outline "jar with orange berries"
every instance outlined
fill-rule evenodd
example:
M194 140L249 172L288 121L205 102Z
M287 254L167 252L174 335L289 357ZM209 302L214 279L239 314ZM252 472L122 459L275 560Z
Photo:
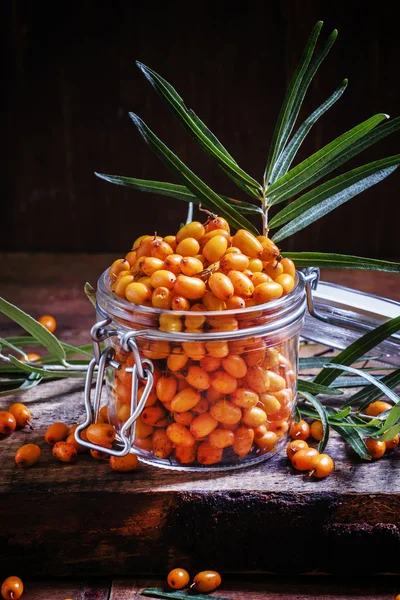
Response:
M164 468L184 470L226 470L252 465L272 457L285 442L295 408L299 335L302 327L306 308L305 277L289 259L282 259L279 250L269 238L240 230L232 235L226 220L214 216L207 223L191 222L180 229L177 234L164 237L147 235L139 238L125 258L118 259L100 277L97 288L97 313L99 321L92 329L95 351L89 370L85 394L87 418L74 432L80 443L116 456L133 452L144 462ZM103 414L105 404L108 422L117 430L113 447L100 447L80 437L81 431ZM91 396L91 378L97 371L97 381L93 400ZM107 393L101 393L104 378Z

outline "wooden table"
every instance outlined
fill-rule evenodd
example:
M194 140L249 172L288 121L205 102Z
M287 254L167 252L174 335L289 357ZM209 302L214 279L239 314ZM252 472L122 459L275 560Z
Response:
M169 568L180 565L193 572L204 568L220 569L228 582L219 595L243 599L312 598L392 598L400 589L397 576L368 580L368 575L387 573L399 575L400 523L400 479L398 450L373 463L362 462L333 435L328 449L337 464L334 473L327 480L316 481L290 467L283 453L257 467L221 474L169 472L142 465L134 473L117 474L106 464L82 455L74 465L57 463L43 439L43 431L56 419L72 423L82 420L82 382L78 380L61 380L36 387L22 397L37 418L33 433L23 430L0 440L0 574L17 573L30 584L24 599L93 598L131 599L140 597L135 590L158 582L119 581L114 578L157 572L163 579ZM57 318L59 338L72 343L87 343L94 313L82 290L85 280L95 283L97 275L110 263L110 256L56 255L10 255L2 257L3 272L0 277L1 295L37 317L46 312ZM400 300L400 292L396 275L373 273L329 272L322 277L345 284ZM42 459L35 468L24 470L15 467L13 456L18 447L27 442L36 442L42 447ZM15 334L17 330L11 322L1 319L2 336ZM334 574L334 578L306 578L307 573ZM6 408L15 398L0 398L0 408ZM88 576L109 578L89 584L85 580ZM49 582L49 577L69 577L60 583ZM303 576L291 582L287 577L297 573ZM228 574L241 573L241 579L232 579ZM343 579L351 574L351 584ZM281 574L284 579L265 573Z

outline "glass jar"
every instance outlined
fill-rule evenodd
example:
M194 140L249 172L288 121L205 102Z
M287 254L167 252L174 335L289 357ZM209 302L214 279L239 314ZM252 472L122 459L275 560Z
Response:
M145 463L164 468L184 470L225 470L252 465L273 456L286 441L296 403L299 335L303 324L306 305L304 275L297 272L295 287L291 293L278 300L237 311L233 310L199 312L189 311L165 311L131 303L115 295L110 289L110 279L107 271L99 278L97 292L97 313L100 320L107 319L107 327L99 339L105 341L109 366L105 367L107 418L117 431L116 442L124 443L124 453L133 452ZM95 406L95 417L100 414L100 387L98 383ZM153 372L151 388L149 382L149 372Z

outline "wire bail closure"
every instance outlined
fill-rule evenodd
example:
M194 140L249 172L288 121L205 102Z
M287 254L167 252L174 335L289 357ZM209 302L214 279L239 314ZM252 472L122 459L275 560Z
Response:
M97 450L113 456L122 457L129 453L132 449L136 428L136 421L144 407L151 391L154 380L154 366L151 360L146 358L141 358L135 338L135 332L124 333L117 330L105 329L112 322L109 318L95 324L91 329L94 351L94 358L90 361L85 381L84 395L86 414L86 420L76 428L74 435L77 443L93 450ZM132 372L132 380L130 409L131 415L122 427L117 438L123 445L122 450L109 449L84 439L80 435L82 431L92 424L97 422L100 410L100 405L104 381L105 368L109 366L117 370L121 369L121 364L114 360L115 352L112 347L108 347L101 351L100 343L112 337L118 337L122 348L127 352L132 352L134 359L133 367L125 369L128 373ZM138 404L138 379L145 380L145 388ZM92 401L92 384L96 372L96 382L94 396Z

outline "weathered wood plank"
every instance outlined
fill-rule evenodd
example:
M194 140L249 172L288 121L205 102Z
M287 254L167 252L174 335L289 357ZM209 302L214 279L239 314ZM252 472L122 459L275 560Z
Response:
M283 578L276 577L262 578L254 576L250 578L231 579L224 578L221 587L210 596L211 600L216 595L237 600L308 600L312 598L316 600L364 600L392 600L400 587L399 579L395 578L378 579L368 578L361 581L337 580L333 581L329 578L312 577L300 578ZM165 581L142 580L115 580L112 585L110 600L144 600L141 591L146 587L161 587L165 586Z
M33 581L24 581L24 587L23 600L30 600L108 600L111 587L111 582L99 580L93 582L61 580Z

